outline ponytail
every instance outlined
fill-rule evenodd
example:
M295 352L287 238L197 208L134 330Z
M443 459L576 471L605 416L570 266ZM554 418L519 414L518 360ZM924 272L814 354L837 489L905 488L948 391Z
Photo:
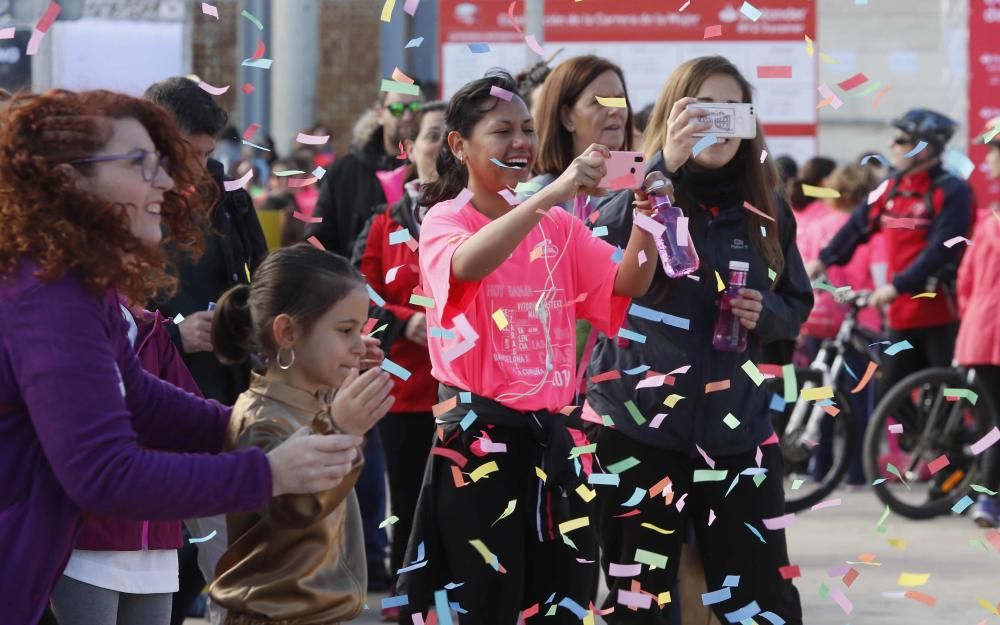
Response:
M251 353L252 345L253 322L249 304L250 285L238 285L225 292L217 304L212 324L212 343L219 360L226 364L237 364L245 362Z

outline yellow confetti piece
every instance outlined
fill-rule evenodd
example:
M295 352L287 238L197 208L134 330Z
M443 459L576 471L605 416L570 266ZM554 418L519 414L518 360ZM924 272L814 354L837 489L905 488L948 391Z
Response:
M543 483L547 482L547 476L545 472L540 468L539 467L535 467L536 475Z
M501 331L505 329L509 324L509 323L503 311L502 310L498 310L493 313L492 317L497 326Z
M252 283L251 282L251 276L248 264L244 262L244 269L248 284Z
M593 500L596 496L596 491L588 488L585 484L580 484L575 491L580 497L583 501L588 503Z
M672 600L670 591L665 591L657 595L657 604L661 607L667 604L671 603Z
M595 625L595 618L592 610L588 610L583 619L582 622L583 625Z
M829 64L839 64L838 60L824 53L820 53L820 58L822 62Z
M993 606L990 602L986 600L981 598L977 598L977 600L981 606L992 614L996 616L1000 616L1000 612L997 607Z
M887 540L890 546L898 549L905 550L908 545L906 541L901 539L891 538Z
M897 584L904 587L915 587L924 585L929 582L930 574L926 574L906 573L905 572L900 574Z
M937 292L924 292L913 296L913 299L922 298L928 298L932 299L936 297Z
M663 403L670 408L674 408L679 401L685 397L677 394L670 394Z
M717 270L715 272L715 276L717 280L717 289L719 293L725 290L725 284Z
M802 191L805 196L809 197L825 199L832 199L839 198L840 194L837 190L828 188L815 186L806 184L802 184Z
M395 4L395 0L386 0L381 13L381 21L386 22L390 22Z
M813 40L809 37L805 35L806 50L807 54L811 57L813 56L815 51L814 46Z
M499 564L497 556L491 552L481 540L475 539L469 541L472 546L477 550L484 559L487 564L496 568Z
M544 253L544 247L541 243L531 250L529 258L529 262L533 262L542 257Z
M504 511L491 525L492 526L499 522L501 520L510 516L514 512L516 508L517 500L512 498L508 503Z
M578 518L563 522L559 524L559 530L561 534L566 534L572 531L590 525L589 517L578 517Z
M801 392L800 396L807 401L815 401L825 399L833 398L833 389L829 386L824 386L822 387L815 387L804 389Z
M595 96L599 104L606 107L615 108L627 108L627 103L626 98L606 98L598 96Z
M491 461L477 468L469 474L474 483L486 477L490 474L499 470L499 468L496 461Z
M386 519L379 524L379 529L384 528L390 525L394 524L400 520L396 515L391 515Z
M641 528L642 527L655 531L663 535L670 535L675 533L675 530L671 530L663 529L652 524L647 522L645 522L641 524Z

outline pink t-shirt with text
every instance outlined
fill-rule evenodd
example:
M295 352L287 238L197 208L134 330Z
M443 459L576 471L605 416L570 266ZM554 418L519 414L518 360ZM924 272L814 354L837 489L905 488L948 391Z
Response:
M543 410L557 412L571 402L574 393L576 318L585 318L604 334L615 337L622 324L631 299L612 294L618 266L612 259L615 248L592 234L581 221L559 208L552 209L494 272L479 282L463 282L452 275L452 254L466 239L491 221L469 203L456 209L447 201L431 208L421 227L419 250L422 291L434 300L434 308L427 309L428 341L433 376L439 381L495 400L520 411Z

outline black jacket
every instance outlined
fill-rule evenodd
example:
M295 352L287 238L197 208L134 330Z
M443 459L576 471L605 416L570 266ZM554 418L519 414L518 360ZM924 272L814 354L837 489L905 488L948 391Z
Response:
M690 236L700 257L699 280L666 278L660 267L649 294L634 301L623 327L646 336L645 345L601 336L590 361L589 376L619 370L621 379L588 384L588 400L599 415L609 415L619 430L643 444L696 455L695 444L711 455L729 455L751 450L771 435L768 385L756 386L741 368L749 359L756 364L766 362L765 348L768 343L794 341L813 304L812 290L796 245L796 224L788 205L781 201L777 227L786 266L772 292L766 263L749 238L747 212L740 201L727 203L714 218L705 208L687 208ZM756 329L749 333L749 351L742 353L719 352L711 346L719 294L714 271L727 281L730 260L750 262L747 286L764 294L763 310ZM599 205L600 217L595 225L608 227L607 241L625 248L633 222L632 192L621 192ZM645 365L661 375L689 365L687 373L673 374L674 384L636 390L636 385L646 374L625 374L628 370ZM641 317L644 308L665 313L689 322L688 330ZM631 400L647 422L639 426L624 404ZM705 393L708 383L730 380L730 389ZM661 155L649 164L648 170L666 172ZM663 403L672 393L683 397L671 409ZM650 422L661 412L668 415L657 428L650 428ZM723 421L731 413L740 423L733 429ZM678 192L684 192L684 178L674 180Z
M326 249L350 259L356 238L366 222L373 214L373 207L387 203L381 184L375 175L376 171L390 170L399 166L399 160L385 152L383 141L383 132L380 127L372 136L362 149L351 153L337 160L324 176L314 215L322 218L322 222L307 229L307 237L316 236Z
M151 308L158 310L167 318L208 310L209 303L217 302L223 293L232 286L249 283L248 275L253 273L267 254L267 243L249 194L244 190L226 192L223 187L224 175L221 163L209 159L208 169L219 185L221 198L211 215L210 227L205 233L204 253L196 260L168 246L168 254L175 260L178 274L178 290L173 297L165 301L151 303ZM249 384L249 365L230 366L222 365L213 353L184 353L179 331L171 325L172 337L192 375L205 396L231 406Z

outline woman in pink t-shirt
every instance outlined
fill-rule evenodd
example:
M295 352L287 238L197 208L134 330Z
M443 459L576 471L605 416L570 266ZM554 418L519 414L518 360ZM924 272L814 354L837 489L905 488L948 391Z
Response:
M428 340L433 375L441 384L435 413L439 427L425 477L398 593L408 595L407 613L458 603L461 623L514 623L523 611L525 617L557 607L552 623L579 623L593 597L598 574L596 533L589 523L588 503L593 497L573 459L588 450L577 449L566 424L579 424L579 407L572 406L575 351L575 319L585 318L604 334L617 335L631 297L645 294L652 279L657 252L650 234L635 227L624 252L593 235L582 222L555 206L582 194L600 195L608 148L592 144L553 182L526 199L509 193L529 178L537 147L532 118L508 74L496 73L469 83L452 97L446 114L447 140L438 157L439 181L424 187L423 200L432 207L422 225L420 242L421 294L427 306ZM636 192L638 212L652 212L646 194Z

